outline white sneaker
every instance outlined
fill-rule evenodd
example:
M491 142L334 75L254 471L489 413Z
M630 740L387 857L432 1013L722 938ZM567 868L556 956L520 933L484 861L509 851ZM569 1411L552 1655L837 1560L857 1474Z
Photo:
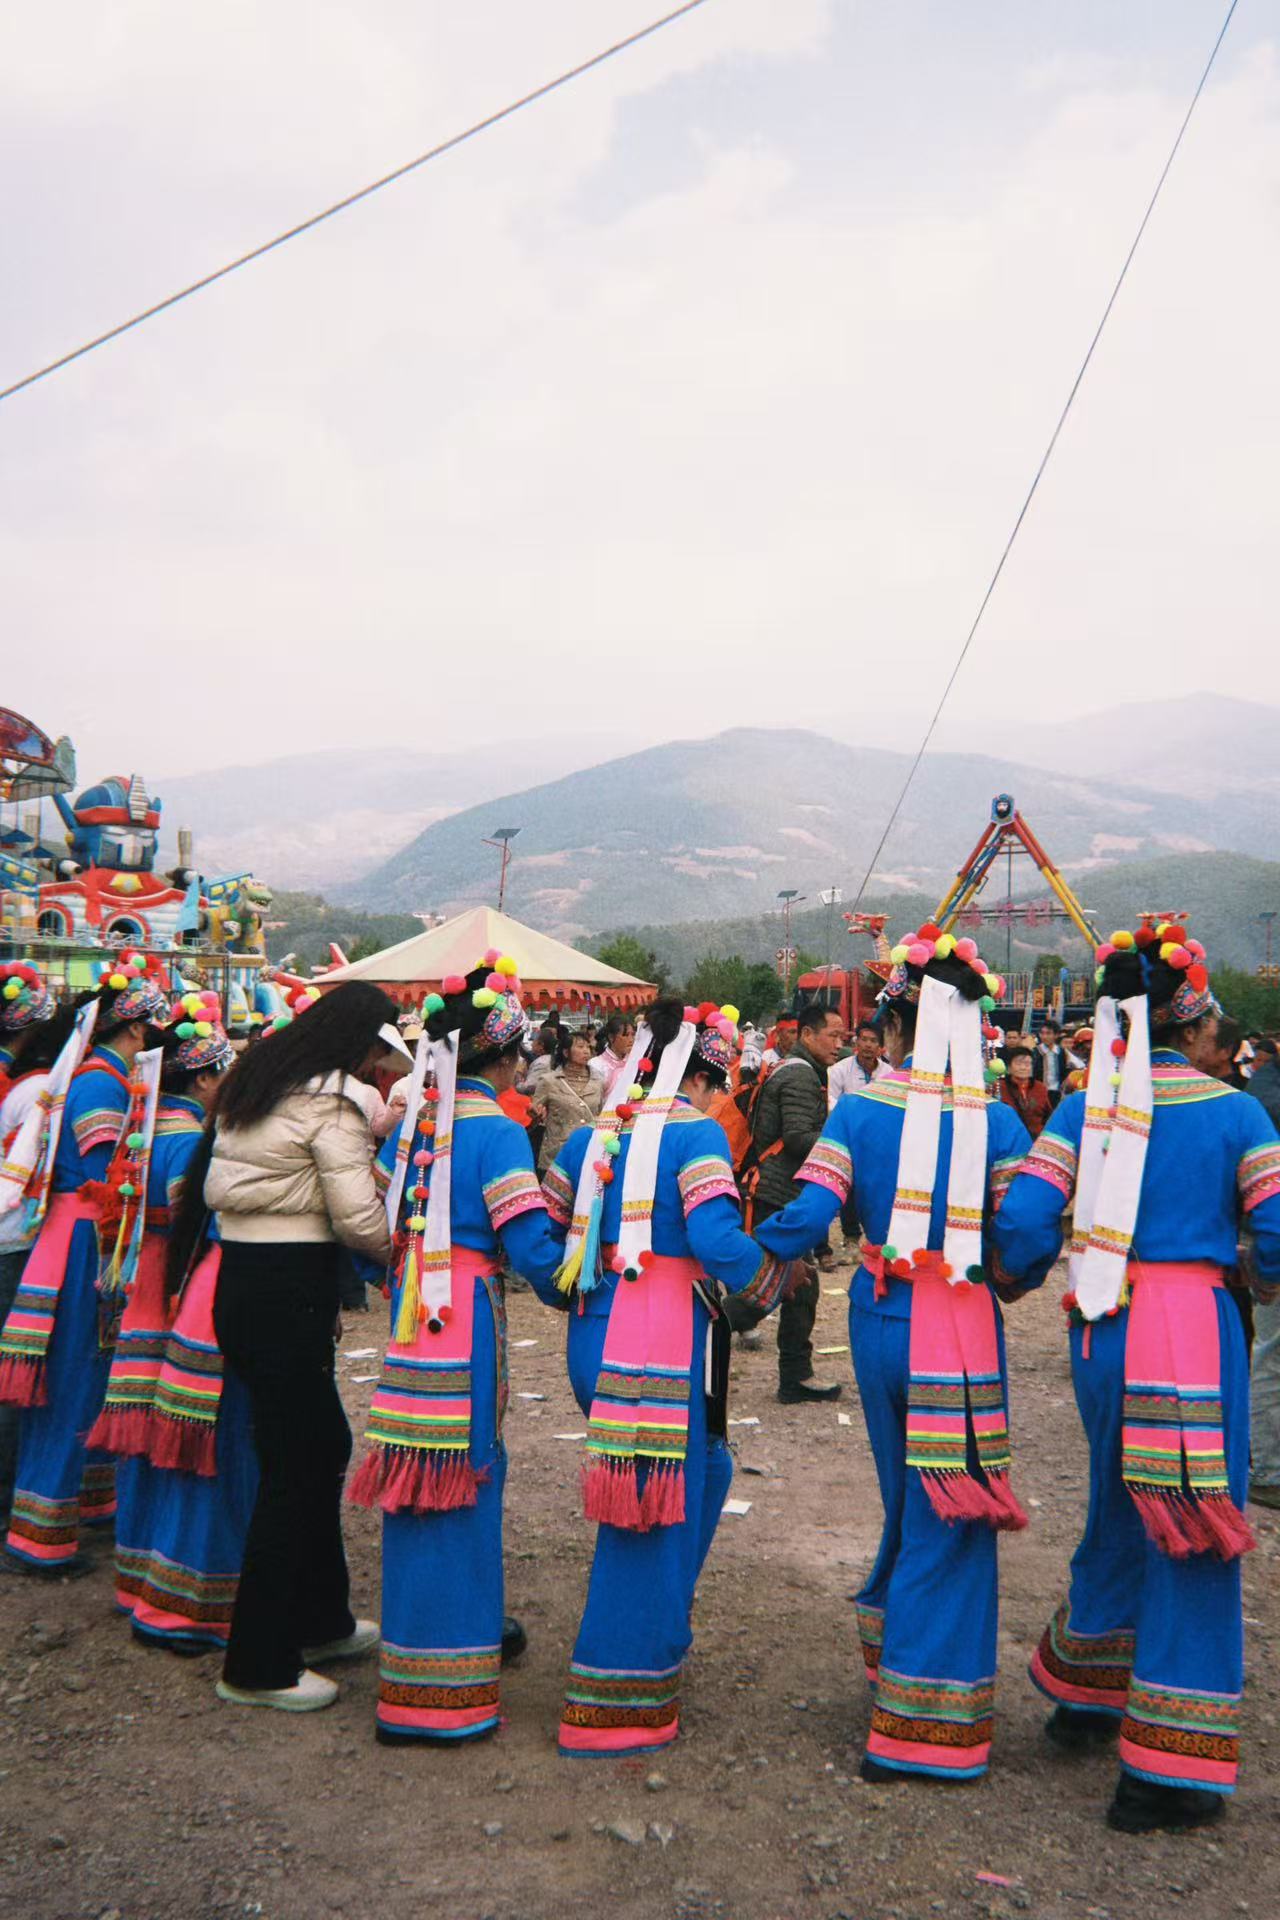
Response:
M358 1657L376 1648L380 1642L380 1623L367 1620L357 1620L353 1632L344 1638L303 1650L303 1657L309 1666L331 1661Z
M232 1686L223 1680L217 1682L215 1692L221 1700L233 1704L274 1708L289 1712L306 1712L320 1710L333 1704L338 1697L339 1689L336 1683L305 1668L294 1687L278 1689L243 1689Z

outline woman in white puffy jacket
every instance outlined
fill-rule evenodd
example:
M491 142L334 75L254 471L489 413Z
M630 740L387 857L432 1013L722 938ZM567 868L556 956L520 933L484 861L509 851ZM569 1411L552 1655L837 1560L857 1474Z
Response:
M372 1176L376 1144L370 1121L381 1103L365 1078L377 1065L408 1053L395 1028L395 1006L377 987L359 982L338 986L239 1059L221 1091L202 1170L197 1161L171 1245L171 1273L184 1269L211 1212L222 1249L214 1312L215 1333L227 1366L241 1377L250 1397L260 1481L218 1694L225 1700L301 1711L330 1704L338 1688L309 1666L367 1651L377 1644L377 1625L352 1618L339 1508L352 1440L335 1382L333 1334L339 1307L338 1254L341 1245L386 1264L392 1255L387 1219Z

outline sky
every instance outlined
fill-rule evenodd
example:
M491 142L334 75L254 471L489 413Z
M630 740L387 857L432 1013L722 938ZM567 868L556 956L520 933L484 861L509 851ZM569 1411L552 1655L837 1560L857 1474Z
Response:
M1222 0L709 0L697 13L410 178L0 408L0 595L8 703L78 745L82 776L136 767L153 776L326 747L399 745L493 752L538 728L649 743L750 722L807 725L893 746L915 745L975 612L1226 10ZM69 0L11 20L0 75L0 386L435 142L654 17L660 0L468 0L467 6L289 0L191 10L152 0ZM1275 447L1280 437L1280 24L1263 0L1241 0L1222 55L937 738L957 747L1008 724L1206 689L1280 703Z

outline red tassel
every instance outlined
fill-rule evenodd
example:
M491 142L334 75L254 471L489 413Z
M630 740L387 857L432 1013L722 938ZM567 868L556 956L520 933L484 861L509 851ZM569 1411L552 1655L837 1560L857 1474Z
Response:
M921 1476L923 1487L938 1518L948 1525L960 1523L983 1523L996 1530L1019 1530L1027 1525L1027 1517L1014 1497L1004 1475L991 1475L989 1487L985 1487L968 1473L939 1473L924 1471Z
M656 1526L666 1526L684 1523L685 1515L684 1471L682 1467L664 1465L650 1469L640 1504L640 1526L643 1531Z
M149 1448L150 1408L136 1406L104 1408L87 1435L86 1446L126 1457L146 1456Z
M642 1519L634 1463L603 1460L584 1465L582 1471L582 1492L585 1516L598 1524L608 1524L634 1531L644 1530L645 1524Z
M1177 1559L1188 1557L1192 1549L1192 1543L1175 1519L1172 1502L1164 1496L1131 1489L1130 1493L1138 1510L1148 1537L1158 1549Z
M988 1483L993 1498L1003 1517L995 1524L1002 1530L1016 1531L1025 1529L1029 1523L1029 1518L1014 1494L1007 1474L1003 1472L988 1473Z
M1196 1502L1200 1521L1210 1537L1209 1549L1225 1561L1229 1561L1257 1548L1257 1540L1246 1518L1231 1499L1224 1495L1211 1495Z
M351 1503L367 1507L379 1506L386 1513L410 1512L421 1514L475 1506L480 1477L462 1452L442 1460L435 1450L390 1448L375 1445L370 1448L348 1486L346 1497Z
M150 1429L148 1455L151 1464L161 1470L193 1473L201 1477L214 1477L216 1473L216 1429L214 1424L175 1420L166 1416L153 1417Z
M18 1356L9 1356L0 1361L0 1404L23 1408L46 1405L47 1400L44 1358L36 1360Z

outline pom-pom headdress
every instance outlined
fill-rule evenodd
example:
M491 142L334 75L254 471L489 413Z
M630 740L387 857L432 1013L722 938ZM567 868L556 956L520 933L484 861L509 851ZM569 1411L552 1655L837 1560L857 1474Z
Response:
M17 1033L54 1016L56 1004L37 968L27 963L17 962L0 967L0 1033Z
M165 1025L169 1016L169 1004L158 970L151 967L142 955L125 950L115 960L104 964L98 983L102 1004L102 1025L112 1027L140 1020L159 1027Z
M223 1071L234 1062L234 1051L222 1025L220 1003L217 994L211 990L192 991L179 997L173 1008L172 1030L178 1043L169 1054L169 1062L181 1069L194 1072L209 1070Z

